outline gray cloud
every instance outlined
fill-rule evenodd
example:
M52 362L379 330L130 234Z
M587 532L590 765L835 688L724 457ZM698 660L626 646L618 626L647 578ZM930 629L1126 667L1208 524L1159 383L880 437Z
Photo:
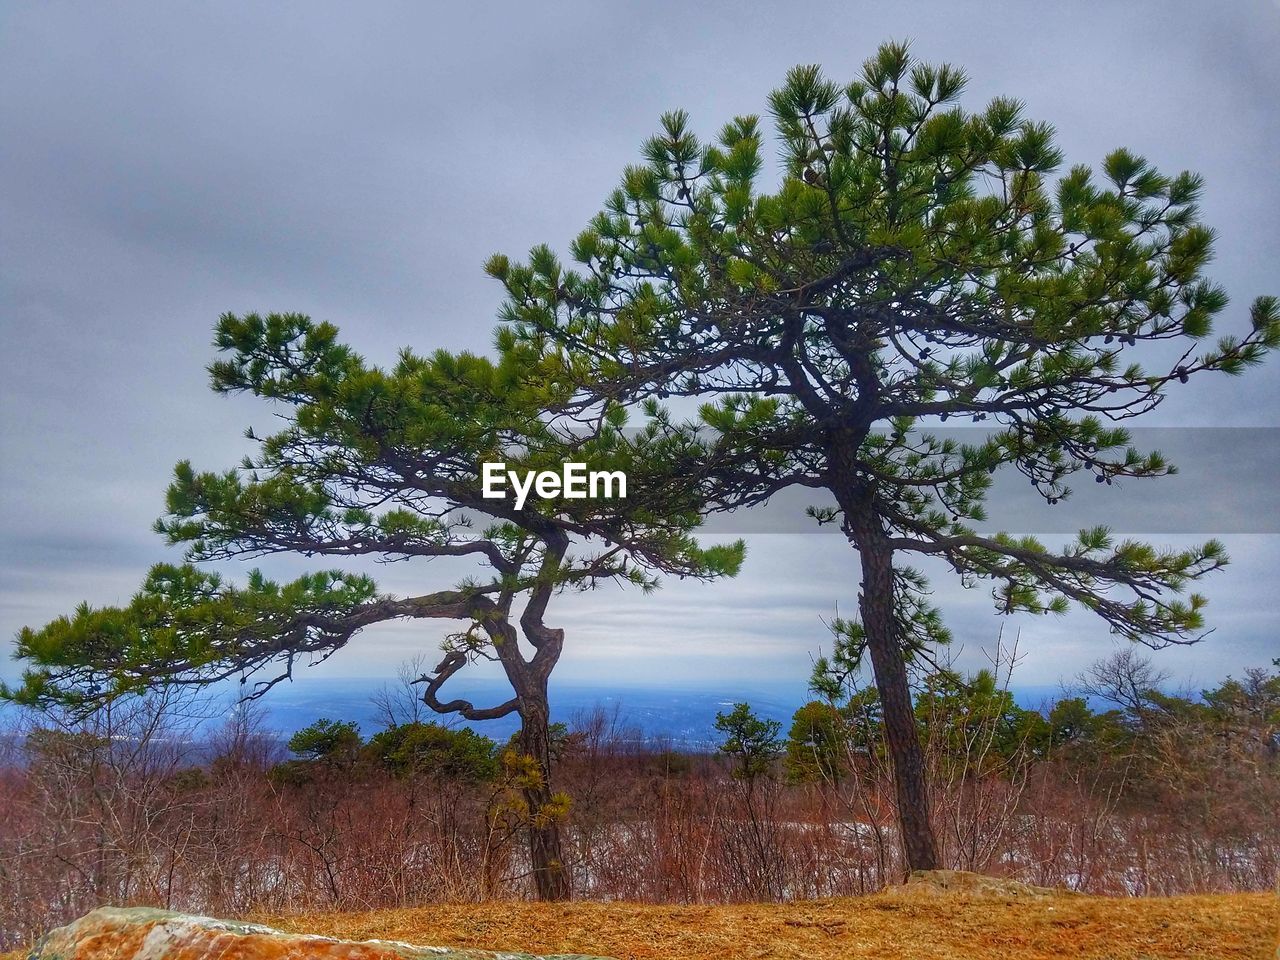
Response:
M850 77L882 38L912 37L921 56L963 63L972 74L971 103L1005 92L1025 98L1030 114L1057 123L1069 161L1097 162L1112 146L1128 145L1164 167L1199 169L1208 181L1204 216L1221 231L1216 273L1236 298L1228 327L1244 329L1247 300L1277 288L1280 116L1272 101L1280 82L1276 4L930 3L897 6L824 2L803 7L694 5L495 5L442 11L415 4L8 5L0 16L0 312L4 349L0 356L0 637L68 610L76 601L124 601L151 561L170 556L148 531L175 460L219 468L239 458L246 423L270 424L269 412L249 401L217 399L204 387L211 325L222 310L299 310L340 323L348 339L375 361L389 361L399 346L486 349L499 292L479 266L496 249L516 254L544 240L562 249L592 214L663 110L683 105L709 135L734 113L763 111L767 92L795 62L823 62L834 77ZM674 583L653 599L617 594L565 598L559 610L582 640L561 669L584 678L622 675L804 678L808 652L823 638L819 616L852 603L857 568L837 537L756 537L752 559L738 582L705 587ZM1274 619L1259 600L1277 585L1275 540L1237 537L1238 563L1210 584L1219 632L1197 650L1167 653L1176 669L1210 678L1268 655ZM1172 398L1156 419L1166 425L1277 425L1277 383L1271 366L1237 381L1196 384ZM1029 682L1050 682L1111 642L1094 622L1078 617L1026 626ZM377 675L424 639L392 627L374 634L324 668ZM965 594L939 578L939 598L960 631L980 644L997 626L980 594ZM394 568L388 588L419 589L425 573Z

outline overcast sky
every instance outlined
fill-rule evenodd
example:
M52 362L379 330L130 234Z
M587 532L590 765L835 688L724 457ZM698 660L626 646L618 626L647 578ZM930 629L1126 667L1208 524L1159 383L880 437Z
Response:
M96 605L126 602L151 562L176 558L149 529L176 460L222 469L246 453L241 431L266 413L252 398L218 398L205 385L212 324L222 311L300 311L335 323L366 357L389 362L399 346L489 349L500 289L480 271L485 257L546 241L562 249L590 218L664 110L684 106L708 136L735 114L766 111L766 96L794 63L819 62L838 80L850 80L882 39L911 38L920 57L963 64L971 75L967 106L1009 93L1057 127L1069 163L1097 161L1123 144L1172 171L1191 167L1207 178L1203 215L1221 233L1214 273L1234 297L1225 326L1241 331L1253 296L1280 292L1280 107L1280 3L1268 2L944 3L673 4L354 4L6 3L0 6L0 374L0 677L15 676L8 637L87 601ZM588 682L801 683L824 636L821 618L853 609L858 572L840 537L789 534L754 537L744 574L732 584L668 586L651 598L613 591L563 598L549 617L570 632L561 675ZM1278 655L1274 598L1280 590L1280 536L1250 535L1237 523L1226 538L1236 562L1206 586L1215 633L1199 646L1158 655L1178 679L1204 683ZM1276 361L1238 380L1192 381L1161 412L1164 425L1280 426ZM1084 614L1020 622L1023 684L1051 684L1114 647L1104 628ZM434 654L439 628L402 625L371 632L322 668L331 675L378 676L422 648ZM973 664L1000 628L985 590L963 591L941 576L937 595ZM435 589L451 569L395 566L383 580L389 590ZM1265 486L1258 529L1277 529ZM1175 543L1179 529L1162 526L1156 540Z

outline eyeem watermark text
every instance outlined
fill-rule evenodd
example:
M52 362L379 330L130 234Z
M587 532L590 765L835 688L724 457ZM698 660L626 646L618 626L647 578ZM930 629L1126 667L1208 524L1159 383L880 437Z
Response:
M515 508L519 510L523 508L531 491L543 499L561 498L570 499L600 499L627 498L627 478L623 471L588 471L585 463L565 462L560 473L553 471L525 471L521 473L507 470L505 462L484 462L482 466L482 496L487 499L505 499L508 495L506 488L509 484L515 495Z

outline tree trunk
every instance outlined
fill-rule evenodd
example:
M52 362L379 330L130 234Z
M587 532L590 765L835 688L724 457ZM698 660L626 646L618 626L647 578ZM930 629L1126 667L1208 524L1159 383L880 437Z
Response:
M530 861L538 899L542 901L564 901L570 898L569 875L563 863L559 816L552 807L551 767L548 701L544 684L541 690L521 694L519 711L522 721L519 740L521 752L535 759L540 776L527 778L522 788L523 797L528 806L529 818L526 828Z
M885 738L893 768L902 844L909 870L933 870L939 867L938 847L931 819L925 762L914 713L899 629L895 615L892 554L878 520L866 513L851 517L846 509L846 527L860 555L863 575L859 607L882 709Z

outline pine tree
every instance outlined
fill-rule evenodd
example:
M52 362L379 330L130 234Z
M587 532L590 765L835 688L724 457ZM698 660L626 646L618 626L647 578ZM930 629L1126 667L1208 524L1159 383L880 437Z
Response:
M779 721L759 718L751 709L750 704L736 703L730 712L717 712L714 727L726 737L719 749L733 759L732 775L737 779L751 783L771 770L773 764L784 751L780 737L781 725Z
M276 402L286 427L258 442L258 454L224 473L196 472L188 462L178 464L157 531L187 550L186 563L156 565L137 596L124 608L80 609L43 627L21 631L16 653L31 663L18 689L0 689L0 695L33 706L57 704L83 709L159 684L204 685L238 676L246 699L258 697L292 676L296 665L327 660L367 626L398 619L461 621L433 672L418 678L428 708L476 722L519 714L519 759L528 769L521 780L533 877L541 899L562 899L570 893L558 830L565 801L552 791L548 682L565 644L564 630L546 624L548 605L557 593L615 582L652 590L663 573L708 580L737 571L743 544L700 548L691 535L700 520L698 506L664 471L673 458L661 437L624 434L622 410L612 410L588 432L557 421L555 393L524 381L513 363L440 351L426 358L405 350L392 370L371 366L339 341L336 328L293 313L222 317L214 342L227 357L210 366L213 389L223 393L245 392ZM281 585L253 570L244 586L233 586L197 563L278 554L405 561L450 557L476 560L478 571L450 588L408 597L384 596L370 577L330 569ZM482 463L502 460L512 469L550 469L570 460L641 477L625 500L529 498L523 506L483 496ZM487 707L443 695L444 684L478 658L499 662L512 689L512 698Z
M1104 484L1165 476L1174 470L1159 453L1134 450L1123 424L1157 408L1169 389L1207 372L1240 373L1280 343L1280 310L1273 296L1255 300L1248 332L1207 342L1227 294L1204 276L1215 236L1197 214L1202 179L1188 172L1170 176L1123 148L1107 156L1099 172L1081 164L1064 170L1051 126L1027 119L1020 103L1004 97L973 113L960 106L963 71L917 61L903 44L884 44L852 83L837 85L814 66L796 67L769 100L774 129L782 147L783 177L772 193L760 186L767 133L756 116L737 116L712 143L697 139L684 112L669 113L600 213L572 244L572 270L541 246L523 264L495 255L488 270L506 286L507 343L550 379L574 386L582 409L645 398L654 420L689 438L687 468L722 510L750 506L792 485L829 491L836 504L809 510L818 522L838 522L861 562L860 619L850 627L874 669L896 779L903 840L912 869L938 867L923 761L907 684L908 661L947 637L923 576L905 561L915 555L945 561L966 586L989 581L998 610L1060 613L1073 603L1093 611L1118 635L1155 645L1193 641L1203 632L1203 598L1183 589L1227 562L1220 543L1167 551L1096 528L1056 548L1031 537L978 533L994 473L1015 470L1051 505L1068 497L1073 478ZM930 432L942 422L978 423L989 429L980 441L961 443ZM701 417L684 424L657 402L667 397L702 398Z

